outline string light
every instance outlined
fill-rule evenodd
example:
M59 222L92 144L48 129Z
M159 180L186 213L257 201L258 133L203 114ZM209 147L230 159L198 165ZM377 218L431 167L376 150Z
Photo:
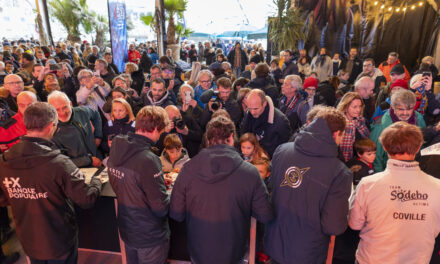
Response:
M380 9L384 9L385 7L383 4L380 8Z
M374 1L374 6L380 6L380 10L385 10L385 9L390 12L394 10L394 11L398 13L401 12L405 12L408 10L406 9L415 10L416 8L417 7L421 7L424 5L424 1L420 1L414 4L403 7L395 7L382 4L379 5L379 1Z
M404 13L407 9L407 7L404 7L403 9Z
M423 4L423 2L419 2L419 4L417 5L422 6Z
M397 7L396 12L400 12L400 8L398 8Z
M378 1L375 1L374 4L376 7L378 5Z
M392 9L392 7L390 7L389 6L388 11L391 11Z
M415 9L415 5L412 5L411 8L413 11Z

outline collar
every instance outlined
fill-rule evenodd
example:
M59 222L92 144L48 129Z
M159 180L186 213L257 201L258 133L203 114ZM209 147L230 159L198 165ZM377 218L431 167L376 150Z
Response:
M412 173L416 171L420 171L419 163L416 161L407 161L392 159L387 160L387 165L386 170L393 171L397 171L401 174L405 174Z

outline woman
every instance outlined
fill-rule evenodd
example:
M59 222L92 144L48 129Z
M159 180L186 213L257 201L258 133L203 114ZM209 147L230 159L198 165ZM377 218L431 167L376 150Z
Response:
M177 106L181 111L185 113L185 115L192 116L195 120L199 120L201 113L202 115L203 109L198 105L196 100L194 100L194 90L191 86L187 84L183 84L180 88L179 91L179 97L177 101L178 105Z
M121 98L118 98L113 100L112 104L111 117L108 122L104 123L103 130L103 139L101 147L107 154L110 149L112 139L116 136L121 134L124 135L131 131L131 132L135 132L135 118L132 111L131 107L125 99Z
M141 94L142 90L144 85L145 79L144 75L137 65L135 63L128 62L125 66L125 73L130 75L132 80L131 88L132 88L139 94Z
M200 100L200 97L203 93L204 92L209 89L214 89L216 91L217 87L213 81L213 74L208 70L202 70L198 75L197 79L199 84L195 87L194 92L194 98L197 102L200 107L204 108L205 104Z
M353 146L356 140L364 139L369 137L370 132L367 127L363 115L364 105L363 101L361 97L358 93L352 92L347 92L342 98L340 102L337 107L338 110L342 112L345 116L347 120L347 124L344 135L341 142L340 147L345 162L349 161L353 156Z

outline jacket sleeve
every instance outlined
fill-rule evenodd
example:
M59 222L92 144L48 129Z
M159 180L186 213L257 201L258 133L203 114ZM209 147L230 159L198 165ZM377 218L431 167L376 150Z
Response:
M69 77L64 79L64 83L62 91L65 92L72 101L73 103L75 100L75 96L76 88L72 77Z
M89 118L91 122L94 127L94 134L95 138L102 138L103 135L102 130L102 121L98 111L95 110L88 107L85 107L86 110L88 114Z
M252 216L256 218L259 222L263 223L267 223L273 219L274 215L272 207L269 201L269 197L267 189L257 170L254 170L255 178L255 182L253 191L252 202Z
M321 213L321 225L323 233L330 235L337 235L341 234L345 231L347 227L348 205L348 201L351 191L351 187L353 178L352 174L345 165L341 165L343 167L337 176L331 184L323 207Z
M365 202L364 187L361 180L350 199L349 204L349 226L354 230L361 230L365 224L366 220L367 211L367 207Z
M186 188L185 181L187 171L185 169L185 165L180 172L175 182L171 196L170 211L170 217L175 220L180 222L184 222L185 218L186 199L185 192Z
M82 208L86 209L92 207L94 203L99 196L102 187L101 183L99 179L92 179L88 186L85 182L85 177L83 173L65 156L63 163L64 168L60 168L62 176L62 187L66 196L76 204Z
M379 140L380 135L383 130L382 128L382 124L379 124L372 126L370 137L371 140L374 141L377 147L376 153L376 157L373 163L374 168L376 172L380 172L384 170L386 165L387 155L387 154L384 150Z

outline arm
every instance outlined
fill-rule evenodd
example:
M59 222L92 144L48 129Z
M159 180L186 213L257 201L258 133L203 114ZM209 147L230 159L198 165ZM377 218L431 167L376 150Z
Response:
M348 223L350 227L354 230L361 230L365 224L366 221L367 207L365 203L364 192L364 187L361 180L354 192L349 201L349 219Z
M89 118L94 128L95 128L94 133L94 137L97 138L102 138L103 134L102 133L102 123L101 118L98 112L98 111L95 110L88 107L85 107L86 110L88 114L88 118Z
M173 189L171 196L170 211L170 217L175 220L181 222L185 220L186 206L186 199L185 192L186 188L185 184L186 172L185 167L183 167L176 180Z

